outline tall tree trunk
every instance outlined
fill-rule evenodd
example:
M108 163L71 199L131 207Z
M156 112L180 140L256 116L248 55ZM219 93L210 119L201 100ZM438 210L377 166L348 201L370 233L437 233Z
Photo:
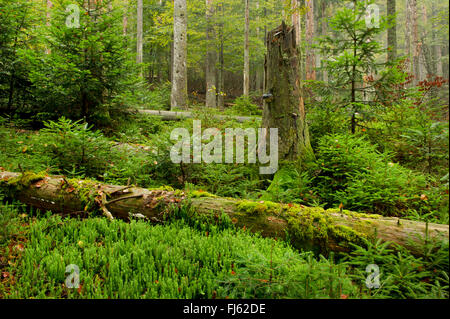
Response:
M223 0L220 4L220 10L221 14L220 19L221 21L219 27L219 39L220 43L219 56L218 82L218 86L217 90L218 92L217 99L217 105L219 109L223 110L224 108L225 87L224 86L224 44L224 3Z
M437 29L436 20L437 11L436 10L436 4L433 0L433 2L431 2L432 10L433 21L432 26L432 30L433 50L433 54L436 65L436 75L442 77L443 75L442 51L441 49L440 42L438 39L436 29Z
M316 60L314 51L313 47L313 42L315 30L314 9L314 0L305 0L306 10L306 42L307 46L306 59L305 68L306 66L306 80L316 80L316 75L315 64Z
M136 60L137 64L142 64L143 60L143 0L137 0L137 53Z
M419 37L418 23L417 0L411 0L412 27L413 49L413 67L414 81L414 85L418 85L421 76L420 73L420 64L421 44Z
M433 46L428 44L428 34L424 27L421 31L421 44L422 42L421 51L422 62L421 64L422 68L420 73L427 76L427 77L436 76L437 70L437 64L434 58ZM422 4L422 21L423 25L428 26L428 16L425 4ZM433 30L431 33L433 37ZM433 89L434 93L437 91Z
M49 27L51 23L51 9L53 6L51 0L47 0L46 3L46 26ZM48 48L45 49L46 54L50 54L51 50Z
M206 70L205 74L206 82L206 107L216 108L216 93L217 89L216 80L216 60L217 58L215 42L214 20L215 8L212 0L206 0Z
M250 64L249 43L249 27L250 29L249 22L249 0L244 0L245 2L245 21L244 42L244 79L243 92L244 96L249 96L250 86Z
M405 37L405 54L408 60L408 72L412 74L412 51L411 47L412 31L412 20L411 5L411 1L413 0L405 0L406 2L406 16Z
M304 63L304 59L302 56L302 51L301 47L302 39L302 25L300 0L291 0L291 10L292 12L291 17L291 21L294 29L295 37L295 41L297 46L299 61L299 78L302 92L303 88L302 81L306 78L305 71L306 69Z
M174 34L173 57L173 71L172 75L173 79L172 83L171 102L171 109L178 108L187 109L188 104L187 89L187 5L186 0L174 0Z
M272 94L271 98L265 100L263 116L263 127L268 129L271 128L278 128L278 143L279 161L285 160L302 163L305 160L309 160L314 156L311 148L301 83L302 81L300 74L300 60L296 36L295 28L286 26L283 21L283 24L274 30L270 31L267 38L267 52L265 66L265 73L266 81L265 92Z
M389 18L395 19L393 25L388 29L387 33L388 55L388 61L391 62L395 61L397 57L397 25L395 17L396 13L396 0L387 0L387 14Z
M122 25L123 25L123 35L125 36L127 35L128 23L128 0L124 0L124 9Z
M261 94L263 89L262 84L263 86L263 74L264 70L262 65L259 62L255 68L255 86L257 91ZM261 20L260 17L260 0L257 0L256 4L257 14L257 21L258 25L256 29L256 35L257 39L260 39L260 32L261 34L260 27Z
M198 197L179 191L151 190L135 187L124 187L83 180L67 180L61 177L51 176L40 176L30 173L20 174L9 172L0 172L0 187L7 187L18 201L42 210L74 215L86 215L87 206L91 210L99 210L110 219L119 218L130 218L130 212L134 212L155 223L163 223L166 216L171 214L170 207L188 204L194 209L193 219L198 215L201 220L213 222L223 214L227 215L236 227L250 229L267 237L286 239L296 248L314 249L323 253L331 251L349 251L350 243L362 245L362 239L376 238L398 244L419 255L424 253L419 245L425 243L421 238L448 241L449 233L449 225L429 224L421 222L382 217L378 215L369 215L334 209L327 210L296 205L279 204L270 202L253 202L242 200L216 197L205 193Z
M327 1L321 1L320 6L320 22L321 26L320 31L320 36L322 37L327 35L328 31L328 27L327 6ZM326 82L328 82L328 75L327 70L324 68L320 70L320 80ZM317 66L318 64L320 67L324 67L323 66L321 61L323 60L320 54L321 53L317 53L318 61Z

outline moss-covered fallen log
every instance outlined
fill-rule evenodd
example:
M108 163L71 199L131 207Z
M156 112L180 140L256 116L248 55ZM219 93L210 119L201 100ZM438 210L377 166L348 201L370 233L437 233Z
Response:
M198 218L213 222L225 215L237 227L259 232L264 236L289 240L294 247L325 251L347 251L351 243L361 244L364 239L378 238L398 244L417 254L421 253L420 246L426 240L448 241L449 225L432 224L395 218L388 218L377 215L370 215L335 209L325 210L321 208L290 204L281 204L265 201L251 201L218 197L202 191L192 191L188 193L168 187L157 189L147 189L130 186L107 185L96 181L73 179L67 179L61 176L49 176L45 173L28 173L0 172L0 186L9 190L14 198L35 208L66 214L84 214L98 210L110 218L127 218L131 215L144 217L154 222L163 222L174 206L190 205Z

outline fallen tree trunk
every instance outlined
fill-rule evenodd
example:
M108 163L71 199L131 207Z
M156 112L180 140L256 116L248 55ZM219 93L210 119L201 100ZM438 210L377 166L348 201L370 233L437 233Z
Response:
M169 121L173 121L180 120L186 118L193 118L194 116L193 112L181 112L167 111L153 110L149 110L139 109L138 112L144 114L161 117L164 120ZM223 120L229 119L233 119L241 123L249 121L257 120L261 120L261 117L241 116L214 115L212 117Z
M223 213L228 216L235 226L259 232L264 236L289 240L294 247L318 250L323 253L330 251L347 251L350 243L362 244L364 239L379 238L405 247L417 255L421 254L420 244L427 240L441 240L448 241L449 225L429 224L395 218L387 218L377 215L361 214L343 210L306 207L301 205L281 204L264 201L258 202L219 197L200 191L194 191L187 193L166 188L160 189L146 189L137 187L109 185L94 181L73 179L68 180L61 176L49 176L45 174L0 172L0 186L9 189L17 200L38 209L68 214L85 214L89 211L98 209L111 219L116 218L128 218L132 215L143 217L155 222L163 222L173 206L190 205L195 213L192 217L213 222L219 220Z

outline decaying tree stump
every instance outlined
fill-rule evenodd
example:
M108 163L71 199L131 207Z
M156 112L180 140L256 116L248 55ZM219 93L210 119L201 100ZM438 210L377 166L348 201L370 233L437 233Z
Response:
M278 128L279 138L279 160L300 161L307 159L314 155L311 147L301 84L300 55L296 41L295 28L287 26L283 21L281 26L269 32L267 38L267 54L265 60L265 87L263 119L263 127L267 128Z

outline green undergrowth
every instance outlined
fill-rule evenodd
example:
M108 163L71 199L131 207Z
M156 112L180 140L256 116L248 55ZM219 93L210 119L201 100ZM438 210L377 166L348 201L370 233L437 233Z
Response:
M1 239L1 265L0 298L7 298L229 298L448 298L448 246L422 258L416 258L403 251L394 253L380 243L367 243L367 249L356 245L349 261L335 260L332 254L327 258L308 252L299 252L282 241L266 238L241 230L236 230L225 216L218 216L216 223L203 223L192 217L192 210L180 209L166 225L153 225L147 222L133 220L129 222L118 220L111 222L104 218L74 219L61 217L50 213L42 214L26 211L22 205L2 203L1 207L0 224L6 224ZM379 289L368 289L365 284L367 264L376 263L381 272ZM69 265L76 265L80 271L80 284L78 288L67 288L66 281L70 274L65 268Z

